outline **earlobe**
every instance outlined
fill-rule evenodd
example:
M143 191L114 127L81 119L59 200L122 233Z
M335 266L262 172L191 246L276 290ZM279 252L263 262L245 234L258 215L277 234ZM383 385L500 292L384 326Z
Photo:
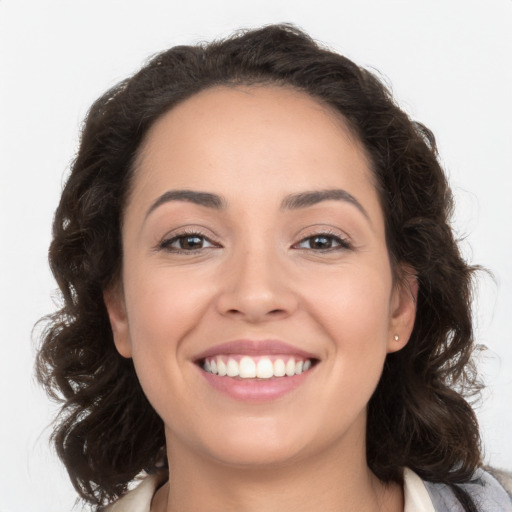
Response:
M130 358L132 355L131 345L124 295L120 285L115 285L103 292L103 297L108 314L112 330L114 343L118 352L125 358Z
M388 353L395 352L402 349L408 342L413 329L415 320L418 290L418 283L416 274L412 268L408 266L403 266L400 270L400 276L394 288L391 303L391 313L388 345L387 349Z

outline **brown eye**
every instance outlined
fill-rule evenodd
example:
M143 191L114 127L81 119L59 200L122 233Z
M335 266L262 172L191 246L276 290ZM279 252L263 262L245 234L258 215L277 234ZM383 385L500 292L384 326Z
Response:
M295 247L302 249L307 249L319 251L324 251L340 249L346 249L350 248L349 242L337 236L326 234L318 234L304 239L299 242Z
M191 233L189 234L182 234L163 241L162 241L159 248L171 252L192 252L217 246L207 238L200 234Z
M180 249L189 250L199 249L203 247L204 238L196 235L187 236L179 237L177 241Z
M311 237L309 240L309 245L311 249L327 249L332 248L334 241L332 237L322 236L314 236L316 237Z

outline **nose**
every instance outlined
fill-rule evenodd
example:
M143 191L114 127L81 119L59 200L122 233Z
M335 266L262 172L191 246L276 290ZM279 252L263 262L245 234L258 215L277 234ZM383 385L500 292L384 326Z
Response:
M256 323L285 318L294 313L298 306L298 298L286 268L286 264L277 257L262 251L247 251L232 260L226 270L217 303L217 307L220 314L243 320L249 323Z

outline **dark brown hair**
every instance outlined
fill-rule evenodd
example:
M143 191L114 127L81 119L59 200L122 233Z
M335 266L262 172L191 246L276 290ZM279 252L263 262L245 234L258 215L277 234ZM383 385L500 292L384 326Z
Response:
M62 294L63 308L49 318L37 360L37 375L51 395L63 401L62 410L54 431L54 443L80 496L93 503L105 503L124 492L129 481L143 469L152 470L165 451L164 426L141 390L131 360L123 359L115 349L102 292L119 278L122 259L120 226L137 152L149 128L159 116L199 91L219 85L281 84L304 92L333 108L345 118L364 146L370 159L385 218L388 249L395 270L400 262L414 269L419 285L417 316L411 339L404 349L387 357L382 377L368 407L367 460L372 471L383 481L401 481L401 468L408 466L427 480L452 484L468 480L480 461L479 433L475 414L465 398L478 389L471 360L473 341L470 303L473 268L463 261L449 223L453 198L438 160L433 134L422 125L411 120L394 102L386 87L370 72L318 44L297 28L286 25L273 26L238 33L230 38L208 44L174 47L152 58L138 73L109 90L90 109L83 129L80 146L56 213L49 262Z

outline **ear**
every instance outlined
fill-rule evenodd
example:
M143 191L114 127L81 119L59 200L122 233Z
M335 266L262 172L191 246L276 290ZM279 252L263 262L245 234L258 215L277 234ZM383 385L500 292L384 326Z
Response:
M398 277L393 289L390 306L390 319L389 336L387 348L388 353L395 352L403 348L409 340L414 326L416 312L418 289L418 284L416 274L413 268L407 265L402 265L398 270Z
M114 342L117 350L123 357L128 358L132 356L131 342L129 333L129 329L123 290L121 284L116 284L104 291L103 296L110 322L112 330Z

